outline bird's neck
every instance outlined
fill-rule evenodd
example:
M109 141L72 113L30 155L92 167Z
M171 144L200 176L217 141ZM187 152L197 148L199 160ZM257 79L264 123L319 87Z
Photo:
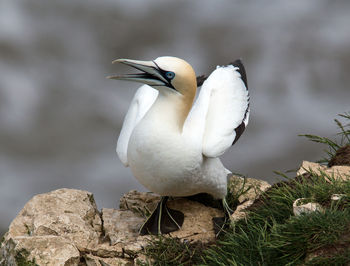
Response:
M181 134L182 132L184 123L187 117L192 106L195 95L183 95L176 92L164 92L160 91L158 96L155 102L147 114L149 121L155 124L160 127L169 129L173 131Z

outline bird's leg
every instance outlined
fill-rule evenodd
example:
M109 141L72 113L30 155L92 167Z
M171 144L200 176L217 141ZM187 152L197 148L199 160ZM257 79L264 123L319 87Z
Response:
M156 208L151 215L142 226L140 229L140 235L145 235L149 234L158 235L168 233L179 230L183 223L184 219L184 215L182 212L168 208L166 204L168 197L163 197L162 195L161 199Z

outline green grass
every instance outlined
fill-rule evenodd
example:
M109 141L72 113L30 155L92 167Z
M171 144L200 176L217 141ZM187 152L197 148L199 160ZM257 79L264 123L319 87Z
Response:
M196 243L183 243L178 239L174 239L163 237L155 237L145 249L144 254L153 261L141 265L294 265L350 265L350 180L341 181L323 172L319 173L311 172L289 180L285 175L286 181L275 184L252 204L248 211L248 217L237 222L227 229L225 234L213 244L207 245ZM342 124L339 120L335 119L336 124L340 130L337 141L313 135L304 135L312 141L327 145L327 157L322 160L327 164L336 154L337 150L343 146L350 144L350 124ZM293 216L293 202L300 198L304 198L309 202L316 202L322 205L324 210L298 216ZM229 193L227 201L234 210L239 203L238 198L249 190L244 183L237 187ZM344 196L338 201L331 201L332 194L343 194ZM350 121L350 112L340 115L343 120Z
M321 137L316 135L308 134L302 134L298 136L303 136L314 142L323 144L327 146L328 147L324 150L327 156L320 160L319 163L328 163L335 155L337 150L343 146L348 145L350 144L350 112L347 113L341 114L339 114L339 115L343 121L342 123L339 119L334 119L335 122L338 128L338 132L336 135L338 136L338 140L332 140L326 137Z
M303 263L307 254L322 248L340 245L341 237L350 230L350 203L346 198L350 198L350 182L341 182L333 179L331 183L326 182L325 179L313 173L312 175L276 185L269 190L253 207L247 220L242 220L236 223L232 231L227 233L222 240L218 241L218 245L205 251L205 264L222 265L291 265ZM321 204L326 208L325 212L315 212L307 215L293 216L292 211L292 205L295 200L302 197L311 199ZM330 198L333 193L346 194L344 200L338 203L331 203ZM350 236L346 243L350 247Z
M183 242L179 239L175 238L164 237L160 236L161 237L155 237L150 241L149 245L145 248L144 253L151 260L147 262L138 262L138 265L172 265L176 266L181 265L194 265L203 263L202 253L203 250L208 248L211 244L193 243L189 243Z
M307 255L320 250L336 249L340 251L322 257L322 255L309 260L307 265L320 265L332 262L350 263L348 252L350 245L350 187L350 181L342 182L327 176L332 182L327 182L323 176L313 173L290 181L276 184L259 199L251 208L247 219L239 221L230 229L226 233L216 244L207 245L183 243L179 240L164 237L154 238L144 252L149 258L153 259L152 265L296 265L304 263ZM292 203L299 198L307 198L322 205L326 211L297 216L293 215ZM332 194L346 194L343 198L335 203L330 200Z

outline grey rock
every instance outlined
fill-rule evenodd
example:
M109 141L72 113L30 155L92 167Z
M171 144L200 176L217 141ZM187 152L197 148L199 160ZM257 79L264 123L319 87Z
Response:
M305 198L299 198L293 202L293 212L295 216L298 216L304 213L305 214L317 211L323 211L323 209L321 205L312 201L308 202L309 200Z
M243 219L247 216L247 211L246 213L247 208L251 206L257 198L261 195L271 187L271 185L265 181L257 179L251 178L244 178L234 175L230 175L228 184L230 193L236 197L239 203L239 204L234 212L231 216L231 220L234 222Z
M71 189L60 189L51 192L34 196L24 207L10 225L9 230L5 235L0 247L0 265L50 265L78 265L82 261L88 265L131 265L137 261L149 261L141 252L145 246L147 246L151 237L138 235L138 231L147 216L156 206L160 197L152 193L145 193L134 191L126 194L121 200L121 210L103 208L100 214L97 208L93 196L90 192ZM184 241L196 241L209 242L215 239L212 221L213 217L224 216L220 210L204 206L200 203L180 198L168 200L169 207L184 212L185 220L181 230L167 235L169 237L176 237Z
M69 266L78 264L80 260L80 254L78 249L70 241L63 237L57 236L19 236L15 237L9 238L1 249L1 256L0 265L51 265L53 266L58 265L64 265Z
M71 240L81 251L87 251L89 247L97 245L102 231L100 215L97 209L93 196L90 192L71 189L59 189L49 193L41 194L34 196L24 207L10 225L9 230L9 236L13 237L22 236L61 236Z
M119 258L118 257L112 258L104 258L95 256L90 254L86 254L85 256L84 254L84 259L87 266L119 266L123 265L127 266L134 265L133 261L129 259Z
M297 172L298 176L307 173L312 172L319 175L324 176L324 178L328 181L329 181L327 177L323 175L325 174L333 178L340 180L349 180L350 178L350 166L337 165L330 167L324 166L326 165L321 165L317 163L307 161L303 161L302 164Z
M121 198L121 210L105 209L102 210L102 214L106 236L108 236L112 244L119 245L116 243L131 243L127 245L129 252L136 252L142 248L147 242L149 238L148 236L139 236L138 231L148 214L152 212L156 206L160 198L159 196L152 193L132 191ZM179 231L170 233L169 236L188 241L212 242L215 238L215 234L213 228L212 217L223 217L222 211L214 208L204 206L203 204L183 198L176 198L168 200L168 206L173 209L183 212L185 216L184 223ZM121 224L117 224L113 221L119 217L123 217L125 223Z
M344 197L345 199L347 195L345 194L332 194L331 199L331 201L339 201L343 199Z

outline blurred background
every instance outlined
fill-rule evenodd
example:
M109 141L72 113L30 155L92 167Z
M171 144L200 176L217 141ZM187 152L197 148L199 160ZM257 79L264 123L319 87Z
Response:
M117 208L120 196L131 189L143 189L133 177L129 169L123 167L115 153L116 142L126 110L139 84L105 79L107 75L131 71L126 66L110 64L113 59L122 58L149 60L165 55L181 57L191 63L198 74L208 74L218 65L226 64L237 58L242 58L246 67L251 98L251 118L249 126L239 141L222 158L226 167L237 173L274 182L277 176L272 172L296 169L303 160L319 160L323 155L323 147L297 136L305 132L334 138L337 130L333 120L338 114L350 110L350 14L350 2L334 0L258 1L178 1L54 0L1 0L0 5L0 232L4 232L11 221L30 198L37 194L64 187L88 190L94 193L99 208Z

